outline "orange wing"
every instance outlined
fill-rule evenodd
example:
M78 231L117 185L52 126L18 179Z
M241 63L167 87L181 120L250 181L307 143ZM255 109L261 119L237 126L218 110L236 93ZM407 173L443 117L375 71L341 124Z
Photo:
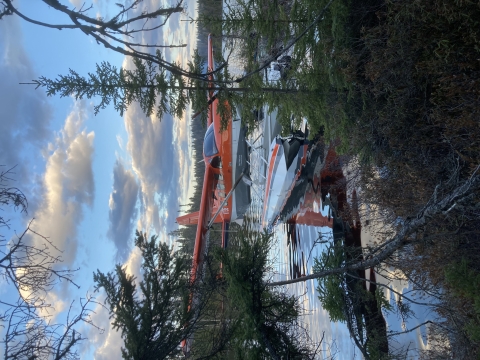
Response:
M192 285L197 279L197 275L200 271L203 263L203 257L207 240L208 230L207 226L212 217L212 212L214 201L214 193L217 183L213 170L206 164L200 205L200 209L198 212L182 216L184 223L190 223L189 219L194 219L198 217L192 265L191 278L190 278ZM213 57L212 36L208 35L208 72L213 71ZM213 121L213 116L216 111L216 101L213 101L208 110L207 123L207 128ZM184 353L188 355L190 345L188 339L183 339L181 346ZM192 294L190 298L189 312L194 301ZM209 95L210 99L214 94L210 90ZM213 80L213 76L209 75L209 80Z
M207 166L205 171L200 208L198 215L198 222L194 248L192 270L191 279L192 283L195 282L199 267L203 261L203 255L205 250L206 238L208 230L207 226L212 216L212 211L214 199L214 190L216 186L216 180L212 170Z
M207 231L208 231L207 226L212 216L212 212L214 197L214 190L216 186L216 180L211 168L205 164L205 172L202 191L202 195L200 205L200 209L198 215L198 222L194 249L191 279L192 283L196 280L196 275L198 272L198 267L202 264L205 247ZM214 67L213 60L213 56L212 35L209 33L208 40L208 72L213 71ZM207 128L213 122L214 104L216 105L216 100L209 107L207 121ZM214 77L210 75L209 77L211 81ZM210 93L210 97L214 94Z

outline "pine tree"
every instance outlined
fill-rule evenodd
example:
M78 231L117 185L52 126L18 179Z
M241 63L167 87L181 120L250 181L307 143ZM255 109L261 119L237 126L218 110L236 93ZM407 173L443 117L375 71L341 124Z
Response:
M199 102L204 103L207 95L203 94L202 100L198 98L199 93L190 91L197 88L206 89L206 85L204 81L193 79L186 80L180 75L169 73L149 61L143 61L136 58L133 61L135 66L134 71L116 67L105 61L96 65L96 72L90 73L85 78L71 68L68 75L60 75L54 80L43 77L32 81L37 87L45 87L48 96L60 95L62 97L73 96L77 99L91 99L97 97L102 101L94 107L95 114L113 102L114 107L122 116L132 102L138 102L147 116L151 115L155 112L160 119L164 113L181 116L189 100L195 105ZM196 53L192 61L187 64L194 71L203 67L204 63Z
M191 264L187 257L172 252L166 244L157 242L157 236L152 236L149 241L144 234L137 231L135 245L141 250L143 259L141 270L143 278L139 283L134 275L129 275L124 267L117 265L114 272L105 274L97 270L94 274L94 280L96 284L96 290L104 289L108 306L113 320L112 324L114 329L121 330L124 346L122 350L123 359L161 359L179 353L178 344L188 336L194 327L193 312L187 310L188 299L190 294L189 277Z
M296 296L288 294L285 289L268 287L268 277L272 270L270 266L269 255L272 244L272 234L254 230L250 219L245 219L243 225L230 240L229 249L217 249L217 258L223 263L222 272L226 285L227 306L233 307L236 311L238 324L231 342L232 351L237 353L239 358L248 359L270 358L275 359L310 359L315 357L315 345L308 340L308 335L304 330L299 319L300 311L300 305Z

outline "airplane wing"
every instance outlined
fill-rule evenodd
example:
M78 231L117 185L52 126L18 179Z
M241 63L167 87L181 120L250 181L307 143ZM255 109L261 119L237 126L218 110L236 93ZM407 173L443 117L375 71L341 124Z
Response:
M211 219L214 200L214 193L216 185L216 180L213 173L210 168L206 166L204 177L200 207L198 214L198 218L196 235L194 249L191 279L192 283L196 281L197 274L201 270L200 267L203 261L203 255L205 251L206 242L206 238L208 230L207 226Z
M199 211L194 213L183 216L183 223L192 223L195 218L197 221L197 227L192 264L191 276L190 279L192 284L196 282L198 273L201 274L205 251L208 240L208 234L209 232L208 225L212 217L212 211L214 204L214 199L215 189L218 181L209 165L205 163L205 170ZM214 69L213 57L212 34L208 35L208 73ZM216 107L217 99L209 105L207 120L207 128L212 124L214 114L216 114ZM192 338L188 339L184 339L181 344L184 354L188 354L191 346ZM195 303L195 295L191 293L189 308L189 312ZM214 97L213 91L209 91L209 98ZM209 75L209 80L213 80L213 75ZM209 86L213 85L210 81Z
M203 259L203 254L205 250L206 241L206 237L208 230L207 226L212 216L212 212L214 201L214 193L217 181L211 168L211 167L205 164L205 170L200 207L200 208L197 214L197 229L194 248L191 281L195 282L197 273L200 271L199 267L202 263ZM212 34L209 34L208 39L208 72L213 71L214 67L213 58ZM217 99L208 107L207 128L213 121L213 117L216 112L216 107ZM208 79L212 80L214 76L210 75ZM209 95L210 97L213 95L211 91Z

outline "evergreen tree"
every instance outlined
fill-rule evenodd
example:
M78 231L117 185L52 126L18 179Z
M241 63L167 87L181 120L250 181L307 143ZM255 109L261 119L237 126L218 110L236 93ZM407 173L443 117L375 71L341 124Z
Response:
M201 89L207 89L206 82L190 78L187 83L184 77L168 72L149 61L143 61L136 58L133 61L135 66L135 70L120 69L107 62L103 62L97 65L95 73L89 73L87 77L80 76L77 72L71 69L67 75L60 75L54 80L43 77L31 82L39 87L45 87L48 96L58 95L65 97L73 95L77 99L88 99L99 97L101 102L93 108L96 114L112 102L115 109L123 116L124 112L132 102L138 102L147 116L153 114L155 110L159 119L166 112L176 115L181 116L186 107L188 101L192 101L194 108L199 102L205 104L206 95L192 90ZM203 67L204 63L196 53L192 61L187 64L194 71ZM204 96L199 100L198 95Z
M172 252L166 244L157 242L157 237L153 235L149 241L144 234L137 231L135 245L141 250L143 259L141 270L143 279L139 282L133 275L129 275L124 267L117 265L114 272L105 274L99 271L93 274L96 285L96 290L103 288L106 294L106 302L110 310L113 328L121 331L124 344L122 355L124 359L160 359L179 353L179 343L191 333L195 325L192 313L187 310L187 305L191 287L189 286L190 262L188 258Z
M288 294L285 289L268 287L268 276L271 272L269 254L272 243L272 235L265 232L257 232L247 218L244 223L230 242L229 248L225 250L218 248L216 256L223 263L222 270L226 285L227 306L233 308L238 317L236 320L238 324L230 345L233 353L239 358L248 359L270 358L275 359L309 359L314 358L316 353L315 344L310 343L307 334L299 320L301 310L296 296Z

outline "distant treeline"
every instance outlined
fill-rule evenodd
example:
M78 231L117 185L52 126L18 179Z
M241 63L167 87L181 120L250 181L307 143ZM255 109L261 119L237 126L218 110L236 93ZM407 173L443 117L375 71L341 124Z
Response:
M222 0L197 0L198 17L199 21L197 23L197 47L199 55L207 59L207 43L209 34L221 35L221 22L217 21L207 21L206 19L216 18L221 19L222 15L222 10L223 4ZM221 40L220 36L217 36L214 41L214 49L221 49Z
M198 118L191 121L191 137L193 152L192 150L193 162L193 169L195 181L194 187L194 191L186 210L184 211L188 213L200 210L199 209L203 183L203 179L205 171L205 164L203 161L203 142L206 129L204 124L201 123ZM177 243L181 244L182 250L189 254L193 254L193 247L197 225L193 225L191 226L182 226L170 234L175 235Z

